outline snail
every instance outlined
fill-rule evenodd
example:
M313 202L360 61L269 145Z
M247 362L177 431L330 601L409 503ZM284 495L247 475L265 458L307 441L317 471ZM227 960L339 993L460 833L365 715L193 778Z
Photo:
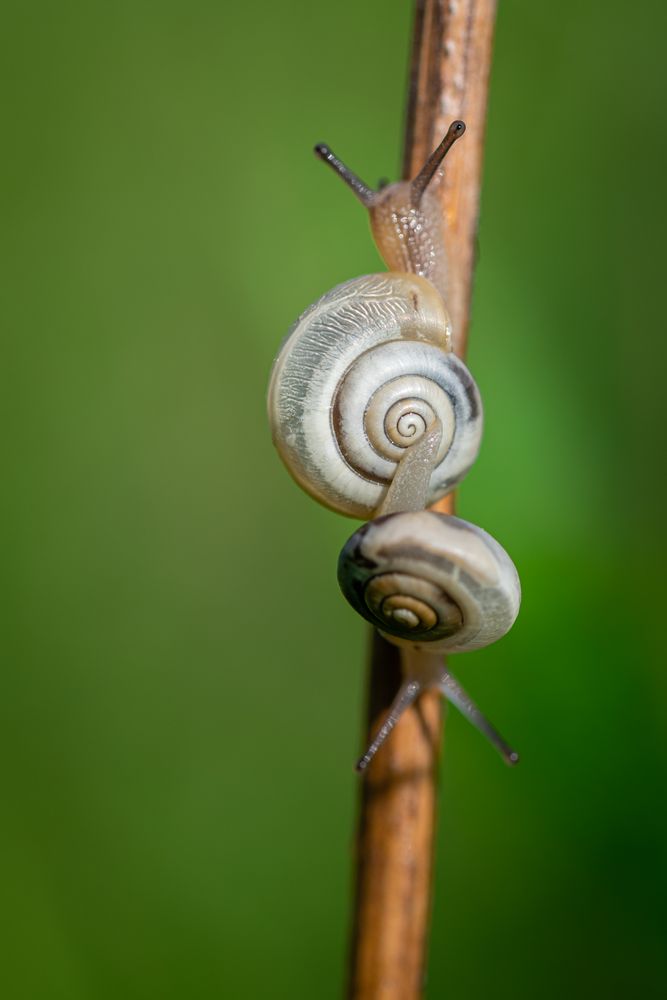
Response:
M459 518L424 510L460 483L478 455L482 429L482 407L479 391L466 365L452 352L451 325L445 302L447 271L440 204L429 186L447 152L466 127L457 120L414 180L397 182L373 192L322 143L314 151L344 179L369 212L373 239L391 271L352 279L330 290L304 312L289 331L274 363L269 383L268 408L274 443L290 474L306 492L333 511L370 521L354 533L341 552L338 574L341 589L355 610L402 650L404 680L381 729L357 765L364 770L407 707L427 688L436 688L489 738L510 765L519 758L481 713L444 664L443 654L478 649L501 638L515 622L521 598L517 571L504 549L486 532Z
M287 335L274 364L269 387L268 408L274 443L293 478L314 498L335 511L361 519L371 518L381 505L401 457L439 421L443 429L426 499L428 505L452 490L473 464L479 450L482 428L482 407L479 391L466 365L451 351L451 325L443 297L446 269L439 205L427 186L449 148L464 130L463 122L455 122L414 182L401 181L374 192L349 171L324 144L315 151L339 173L370 212L372 232L391 272L355 278L330 290L300 316Z
M520 601L520 583L514 564L500 544L481 528L454 516L424 510L383 515L359 528L345 544L339 558L338 579L342 592L356 611L379 630L386 639L402 647L404 680L380 732L357 765L364 770L401 715L423 689L436 688L490 739L509 765L518 762L518 756L487 721L444 664L442 654L469 651L489 645L507 633L517 617Z

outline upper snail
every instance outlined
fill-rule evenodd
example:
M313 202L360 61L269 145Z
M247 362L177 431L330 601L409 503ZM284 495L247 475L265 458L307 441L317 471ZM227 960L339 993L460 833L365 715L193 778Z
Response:
M482 429L482 408L479 392L466 366L451 351L451 326L444 300L446 262L440 205L428 186L449 149L466 128L457 120L414 180L397 182L377 191L370 189L323 144L314 150L334 168L369 211L373 237L391 272L354 279L334 288L302 314L290 331L274 363L269 389L268 407L274 443L292 476L309 494L329 508L354 517L369 518L379 509L402 455L440 420L442 436L427 495L428 504L451 491L471 467L478 453Z

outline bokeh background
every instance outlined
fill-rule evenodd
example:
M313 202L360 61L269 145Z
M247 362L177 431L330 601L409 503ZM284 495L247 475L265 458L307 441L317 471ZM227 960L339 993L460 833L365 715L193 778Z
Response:
M265 386L274 351L295 316L333 284L380 268L361 208L309 151L325 139L369 182L398 171L411 21L409 0L227 4L200 0L28 3L6 0L2 14L3 148L2 154L4 423L0 867L0 990L10 999L338 998L343 986L357 780L351 767L362 738L364 629L337 592L335 558L355 524L318 507L295 487L272 450L265 417ZM458 672L479 703L522 751L521 768L511 772L455 712L447 720L428 998L664 997L666 991L667 685L664 667L664 353L665 15L660 3L505 0L500 5L489 113L478 270L469 360L485 399L487 423L481 458L461 489L459 513L492 531L515 557L525 589L521 619L503 643L461 661Z

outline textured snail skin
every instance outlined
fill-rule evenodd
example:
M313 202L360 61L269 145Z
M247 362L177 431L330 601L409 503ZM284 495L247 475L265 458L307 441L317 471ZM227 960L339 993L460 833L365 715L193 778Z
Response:
M306 492L329 508L352 517L370 518L379 507L405 449L417 442L438 417L444 432L430 483L428 504L452 490L473 464L479 450L482 428L482 410L479 392L466 366L451 351L449 318L440 295L429 281L416 275L390 272L353 279L328 292L299 318L284 341L273 368L269 389L268 408L274 443L290 473Z
M497 640L509 631L517 616L520 603L520 585L516 569L504 549L485 531L459 518L427 511L381 517L361 527L347 542L340 555L338 577L343 594L359 614L378 628L386 638L397 644L437 652L461 652L481 648Z
M417 206L413 202L410 182L403 181L390 185L378 194L369 210L372 233L377 246L389 270L413 273L426 278L433 284L445 302L447 271L442 221L442 211L437 194L431 190L424 191Z

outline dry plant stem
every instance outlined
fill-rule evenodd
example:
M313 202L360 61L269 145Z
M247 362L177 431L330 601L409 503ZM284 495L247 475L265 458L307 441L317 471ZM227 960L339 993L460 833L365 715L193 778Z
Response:
M438 692L427 692L409 709L369 767L362 786L357 845L356 889L348 996L357 1000L417 1000L423 993L430 914L438 765L441 737L442 698ZM449 265L447 303L453 323L454 350L461 358L465 354L472 288L488 84L496 0L417 0L403 174L405 178L414 177L455 118L464 119L468 132L447 160L438 190L443 209ZM376 634L372 643L368 705L368 734L376 733L400 684L400 652ZM443 513L454 513L454 501L450 495L434 507Z
M488 87L496 4L494 0L417 0L416 24L403 166L404 177L414 177L455 118L466 122L466 134L446 160L437 192L442 203L449 271L446 302L452 320L454 352L461 357L465 356L475 254Z

